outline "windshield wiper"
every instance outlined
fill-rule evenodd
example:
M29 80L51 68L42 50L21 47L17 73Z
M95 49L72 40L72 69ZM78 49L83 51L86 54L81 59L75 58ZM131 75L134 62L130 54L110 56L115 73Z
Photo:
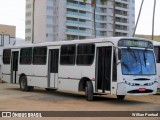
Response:
M146 54L145 54L147 49L145 49L143 53L145 66L146 66L147 62L145 61L147 61Z
M129 52L131 55L132 56L135 58L137 64L137 60L138 61L134 50L130 49L130 47L127 48L130 50L127 50L133 52L133 55Z

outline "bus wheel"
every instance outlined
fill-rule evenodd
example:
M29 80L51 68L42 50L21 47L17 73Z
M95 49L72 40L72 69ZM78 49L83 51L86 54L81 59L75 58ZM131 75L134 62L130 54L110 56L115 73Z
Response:
M20 76L20 87L22 91L27 91L31 90L31 87L27 86L27 80L26 76L22 76L21 78Z
M93 99L93 86L91 81L87 81L85 91L87 100L90 101L94 100Z
M124 100L125 96L126 95L117 95L117 98L120 100Z

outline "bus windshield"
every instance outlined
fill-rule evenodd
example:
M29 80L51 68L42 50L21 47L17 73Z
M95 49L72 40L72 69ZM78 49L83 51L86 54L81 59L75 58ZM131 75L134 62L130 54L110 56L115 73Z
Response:
M153 51L149 50L144 50L132 49L128 48L126 49L122 49L121 53L122 59L121 57L122 73L125 75L155 75L156 73L156 69L154 55Z

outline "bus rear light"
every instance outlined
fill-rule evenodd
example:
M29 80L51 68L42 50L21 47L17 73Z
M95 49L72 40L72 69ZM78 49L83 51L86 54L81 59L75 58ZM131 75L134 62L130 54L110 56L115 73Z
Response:
M146 88L139 88L139 92L140 90L141 92L146 90Z

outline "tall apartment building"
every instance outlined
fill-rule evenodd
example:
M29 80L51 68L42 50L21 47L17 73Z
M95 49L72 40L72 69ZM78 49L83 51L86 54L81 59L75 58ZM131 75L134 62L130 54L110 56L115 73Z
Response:
M93 9L91 6L91 0L88 0L85 5L82 0L26 0L26 20L25 37L26 41L31 41L35 43L49 41L70 40L74 39L78 39L93 38L94 36L94 30L93 13ZM99 37L113 36L113 32L115 33L114 36L132 36L133 31L135 23L135 0L116 0L115 4L114 5L113 0L110 0L104 4L100 4L100 0L97 0L96 11L96 36Z

